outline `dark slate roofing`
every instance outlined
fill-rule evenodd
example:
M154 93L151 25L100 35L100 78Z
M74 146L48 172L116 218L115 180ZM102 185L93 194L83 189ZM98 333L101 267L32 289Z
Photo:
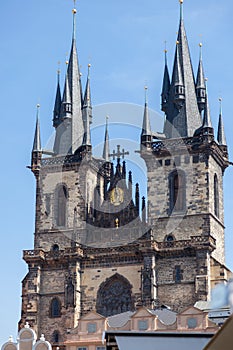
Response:
M108 117L106 117L106 122L105 135L103 151L103 159L107 162L109 162L110 158L109 156L110 152L109 140L108 125Z
M84 130L82 114L82 102L83 104L82 90L80 73L78 59L75 34L76 30L75 22L76 20L76 11L74 8L73 13L73 32L71 49L68 63L62 103L71 103L71 113L69 113L69 118L71 118L71 125L67 128L56 128L56 136L54 146L54 150L56 154L66 154L68 153L73 154L82 144L83 140ZM66 117L66 114L61 116Z
M221 98L220 101L220 107L219 120L218 127L217 140L220 146L221 145L226 146L227 144L225 133L223 120L222 113Z
M211 120L210 111L208 99L208 94L206 94L206 102L204 112L203 124L203 128L208 127L208 128L212 128L212 124Z
M204 70L203 65L202 58L201 43L200 45L200 56L198 68L196 80L196 88L201 88L205 89L206 85L205 87L205 81Z
M141 136L146 136L151 135L151 128L149 116L148 102L147 99L147 88L145 88L145 102L144 113L143 120L142 131Z
M40 133L39 116L39 105L37 105L37 110L36 125L34 137L33 147L32 149L33 153L35 151L41 151L41 142Z
M193 71L185 28L182 16L180 19L179 29L177 39L176 52L174 62L171 86L170 90L168 106L164 131L168 138L173 138L178 136L185 137L189 137L193 136L195 131L202 125L201 117L199 112L196 95L195 83ZM183 105L178 108L174 107L175 87L179 82L183 84L185 97Z

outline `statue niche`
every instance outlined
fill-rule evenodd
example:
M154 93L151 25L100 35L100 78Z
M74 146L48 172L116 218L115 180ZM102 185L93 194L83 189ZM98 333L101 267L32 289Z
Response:
M115 274L100 285L97 295L96 311L100 314L106 317L128 311L134 311L134 305L132 295L132 287L128 280L124 277L118 274Z

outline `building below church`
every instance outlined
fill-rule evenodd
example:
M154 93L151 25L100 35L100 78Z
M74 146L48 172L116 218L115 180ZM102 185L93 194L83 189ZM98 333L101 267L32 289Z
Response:
M147 170L147 198L141 197L139 184L133 184L133 173L127 169L127 163L123 160L127 153L120 144L112 154L109 147L110 138L108 120L106 124L102 157L94 156L91 135L92 114L90 65L84 92L82 88L76 43L76 9L73 10L73 28L71 49L62 94L58 78L53 114L53 125L55 129L55 139L52 151L44 150L41 144L38 106L36 126L30 168L35 177L36 185L36 198L34 248L23 252L23 257L28 266L28 272L22 283L22 311L18 329L23 329L27 321L37 335L43 334L53 347L86 350L92 350L91 343L101 350L100 338L103 331L115 328L130 331L165 331L172 330L176 332L197 329L204 332L217 330L205 313L193 307L195 303L209 301L212 288L219 283L227 283L231 273L225 264L225 247L223 185L223 175L229 164L227 143L225 137L221 104L217 134L212 125L201 50L197 73L195 79L183 17L183 1L180 0L180 17L172 73L169 74L166 51L161 97L161 109L165 115L163 133L151 130L148 101L146 95L140 138L140 156L145 162ZM166 315L173 317L174 323L164 322L159 316Z

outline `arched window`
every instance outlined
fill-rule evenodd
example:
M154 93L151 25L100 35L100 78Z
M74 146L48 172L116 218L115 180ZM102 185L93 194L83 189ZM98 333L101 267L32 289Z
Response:
M218 218L219 216L219 192L218 179L216 173L214 176L214 213Z
M170 211L184 211L186 208L186 180L185 173L180 170L176 170L171 173L169 177L170 197Z
M121 313L128 311L132 311L134 308L132 297L132 287L129 282L126 278L116 273L116 274L109 278L104 282L100 286L97 294L97 298L96 309L98 313L104 316L109 316Z
M52 251L55 252L59 252L59 245L58 244L54 244L52 247Z
M59 331L55 330L53 333L52 338L52 343L59 343L60 341L60 336Z
M57 188L56 198L57 202L56 221L57 226L66 226L66 219L67 201L68 195L66 187L63 185L62 185Z
M54 318L56 317L60 317L61 315L61 305L60 300L56 297L52 299L50 306L50 317Z

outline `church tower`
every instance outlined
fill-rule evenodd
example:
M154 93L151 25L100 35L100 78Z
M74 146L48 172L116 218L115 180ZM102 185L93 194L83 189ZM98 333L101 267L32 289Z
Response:
M228 272L225 266L224 236L223 179L224 172L228 165L228 157L226 141L222 124L222 112L220 112L218 139L215 138L210 113L206 80L204 74L201 47L200 43L200 57L197 75L195 81L183 18L183 1L180 0L180 19L172 74L170 78L167 62L167 52L165 52L165 65L161 99L161 108L165 115L164 133L160 134L151 132L149 125L148 115L144 116L141 138L141 157L145 160L148 173L148 218L159 253L156 259L156 280L158 300L162 303L175 305L178 309L191 304L198 300L209 300L211 287L220 281L226 280Z
M106 317L128 311L135 311L140 305L152 309L168 305L175 311L179 311L199 300L209 300L211 288L217 283L227 280L229 271L225 266L224 236L223 176L228 164L228 154L223 122L221 102L217 138L212 125L208 99L207 84L204 74L201 48L197 75L195 80L183 19L183 1L180 0L180 20L172 74L170 79L166 53L161 98L161 108L166 116L163 133L153 132L151 128L147 94L146 90L141 137L140 154L147 166L147 199L141 198L139 184L133 185L133 175L131 171L127 172L127 165L124 159L128 154L119 144L114 152L110 153L108 118L106 122L102 157L94 157L91 136L92 114L90 64L84 92L82 88L78 59L76 39L76 9L73 10L73 30L70 55L65 76L63 93L61 93L59 71L53 115L53 125L55 129L55 139L52 151L44 150L41 145L39 115L39 105L37 109L36 125L30 167L36 181L36 201L34 249L24 251L23 257L28 266L28 272L22 283L22 312L19 327L23 327L27 321L39 335L43 333L53 346L62 348L69 332L77 326L80 318L92 310Z
M137 239L149 231L146 223L145 210L145 198L140 199L139 184L133 185L133 177L130 171L127 175L126 162L121 160L128 154L118 145L117 150L110 154L108 120L106 124L103 153L101 158L94 157L92 153L91 131L92 115L90 72L90 65L88 65L88 76L83 94L81 83L75 35L76 9L73 9L73 31L70 56L67 65L63 94L60 88L60 73L59 71L53 115L53 125L55 129L55 139L52 151L43 150L41 146L39 118L39 105L37 109L36 126L30 168L36 178L36 204L34 250L24 250L23 258L28 265L28 273L22 283L22 315L19 324L20 329L27 321L39 335L43 333L54 346L62 346L70 329L76 328L80 316L94 309L101 314L107 316L134 309L145 300L151 297L151 284L149 280L149 288L142 290L142 279L147 253L141 250ZM110 161L116 159L116 165Z

